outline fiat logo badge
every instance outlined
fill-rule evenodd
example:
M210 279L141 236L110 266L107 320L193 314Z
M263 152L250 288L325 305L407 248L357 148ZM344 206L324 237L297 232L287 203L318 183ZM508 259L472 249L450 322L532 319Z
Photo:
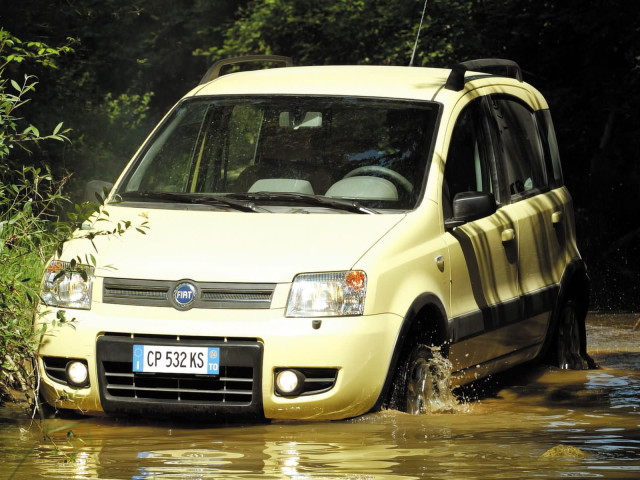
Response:
M177 285L174 289L172 295L175 305L183 309L189 308L196 299L197 289L193 284L189 282L182 282Z

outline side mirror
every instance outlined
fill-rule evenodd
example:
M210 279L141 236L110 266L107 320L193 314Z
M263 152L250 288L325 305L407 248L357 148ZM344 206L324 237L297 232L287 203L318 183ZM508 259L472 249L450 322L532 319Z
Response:
M455 195L453 202L453 217L445 220L445 228L451 229L471 221L489 216L496 212L497 207L494 195L490 193L480 192L462 192Z
M90 180L85 186L83 194L83 202L97 202L97 194L104 200L113 186L113 183L108 182L99 180ZM106 193L104 192L106 187Z

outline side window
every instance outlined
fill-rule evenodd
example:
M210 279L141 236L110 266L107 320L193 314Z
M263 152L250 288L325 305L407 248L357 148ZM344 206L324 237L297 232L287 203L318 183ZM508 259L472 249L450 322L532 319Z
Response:
M445 166L442 196L444 219L452 217L452 203L456 194L469 191L494 193L494 183L491 166L491 147L488 142L483 120L481 99L478 99L471 103L462 111L457 120L452 135Z
M523 104L515 100L505 98L493 97L491 102L494 124L497 131L498 149L501 153L505 172L505 181L512 198L527 194L532 191L547 187L547 182L544 168L542 144L539 136L534 113Z
M564 183L562 173L558 146L551 116L549 110L542 110L535 113L540 130L540 134L542 138L545 156L545 165L550 187L555 188L561 187Z

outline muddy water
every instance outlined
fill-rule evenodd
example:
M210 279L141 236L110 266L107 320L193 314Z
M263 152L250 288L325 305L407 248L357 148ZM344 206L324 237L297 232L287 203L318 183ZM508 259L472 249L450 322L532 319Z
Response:
M632 330L638 315L589 317L589 350L603 368L593 371L563 372L541 367L524 367L460 393L467 399L453 413L410 416L390 410L346 421L315 423L273 423L265 425L219 427L89 418L65 418L46 422L55 444L43 440L39 427L32 427L19 409L0 408L0 479L74 478L129 479L197 479L220 478L349 479L422 478L436 479L611 478L640 478L640 331Z

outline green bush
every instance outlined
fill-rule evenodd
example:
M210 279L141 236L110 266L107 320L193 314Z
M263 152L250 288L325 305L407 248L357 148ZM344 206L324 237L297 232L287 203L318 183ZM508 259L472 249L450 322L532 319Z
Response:
M34 399L37 381L31 367L41 333L33 330L32 319L39 297L39 283L45 261L71 231L71 224L58 222L58 213L67 200L61 190L67 179L55 180L47 169L31 166L11 167L10 155L17 149L30 152L45 140L67 141L66 132L61 122L48 135L41 135L40 130L19 117L18 110L29 101L29 94L35 90L38 81L32 76L26 75L20 80L5 78L8 69L29 60L55 69L55 56L72 51L69 46L52 48L40 42L24 43L4 30L0 30L0 290L0 395L5 396L16 388Z
M60 191L65 181L56 182L48 172L32 167L25 167L19 171L4 171L0 179L0 273L0 392L5 395L13 389L18 389L31 396L37 382L31 371L32 360L42 333L32 329L32 319L38 300L39 284L45 261L70 230L69 226L56 221L55 213L65 198Z
M37 348L46 330L33 330L33 318L39 303L40 282L45 264L52 255L61 252L63 243L71 234L74 228L92 216L94 221L106 220L108 214L103 208L104 201L97 203L72 204L62 190L71 175L56 180L46 166L16 166L21 162L9 157L17 150L29 153L37 149L42 154L41 144L46 141L69 141L61 121L48 135L41 135L39 129L19 116L17 111L29 101L28 95L35 90L37 82L34 76L24 75L21 82L5 77L9 67L30 60L55 69L54 56L71 52L69 45L54 49L40 42L24 43L0 28L0 323L0 399L18 392L26 396L30 403L37 404L38 373L34 369ZM111 100L108 118L131 119L131 127L144 118L149 98L123 97ZM82 235L92 242L99 235L121 235L131 227L142 233L147 227L144 216L139 224L133 225L128 221L111 223L108 230L90 229ZM78 263L94 262L92 254L89 258L71 260L71 270ZM58 316L58 322L67 322L63 315ZM59 218L64 211L65 221Z

